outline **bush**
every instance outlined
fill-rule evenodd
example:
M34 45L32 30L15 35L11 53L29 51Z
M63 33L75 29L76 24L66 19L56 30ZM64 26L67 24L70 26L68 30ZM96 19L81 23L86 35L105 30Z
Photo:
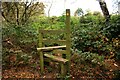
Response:
M108 37L113 38L120 38L120 32L119 34L120 30L120 15L113 15L112 17L111 15L110 27L109 25L106 31L108 31L110 34L110 36Z
M7 26L3 27L3 32L2 33L3 37L3 41L5 41L9 39L14 45L19 46L21 45L19 44L26 44L37 43L37 41L38 37L37 39L38 35L37 30L33 28L29 25L20 26L12 25L8 24Z
M21 51L25 54L23 55L25 56L21 55L21 59L23 59L25 63L26 61L26 64L29 58L27 58L29 54L30 56L32 53L32 52L36 53L36 50L38 42L38 34L37 30L29 25L21 25L17 26L13 24L4 24L2 32L3 40L3 51L2 55L3 61L2 59L3 65L11 64L10 63L10 62L9 58L14 56L14 60L16 57L17 61L15 62L13 62L15 63L10 65L12 65L16 64L18 60L19 63L19 60L17 58L17 54L15 52L19 50L23 50Z
M110 26L111 26L110 28L103 30L101 30L103 27L106 28L106 26L102 20L103 20L103 18L99 18L92 15L92 16L88 16L88 15L84 17L82 16L80 19L80 24L76 26L75 25L72 29L72 48L75 49L82 50L80 51L87 52L96 53L100 55L105 55L107 59L108 58L115 58L115 55L118 59L119 57L119 46L120 48L119 43L120 45L119 35L118 30L119 32L119 23L118 23L120 19L119 18L118 16L114 18L113 16L111 19ZM111 32L112 29L115 32ZM94 22L94 18L97 18L95 20ZM94 17L92 18L90 17ZM115 37L112 37L113 36Z
M85 25L76 26L72 32L73 32L72 35L72 47L75 49L81 50L85 52L87 51L88 53L88 51L98 53L102 54L100 53L104 52L102 51L107 52L111 49L112 49L112 47L110 43L109 43L109 39L106 37L104 33L102 33L99 31L101 27L100 27L96 25L88 24L83 24ZM109 44L109 46L107 45Z
M77 49L75 53L79 54L77 56L77 58L74 58L74 62L80 64L78 63L85 64L90 64L103 66L104 64L104 56L100 56L97 54L96 53L84 52L78 50Z

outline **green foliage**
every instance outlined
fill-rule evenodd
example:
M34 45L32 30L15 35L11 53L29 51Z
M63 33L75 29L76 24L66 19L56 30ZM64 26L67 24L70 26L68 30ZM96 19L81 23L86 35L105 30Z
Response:
M84 14L83 10L80 8L79 8L75 11L74 16L80 16Z
M77 17L71 17L71 26L73 29L73 26L77 26L79 23L79 18Z
M120 70L115 70L114 73L115 77L114 78L116 79L120 77Z
M3 48L3 52L2 57L3 57L2 61L2 65L6 67L7 66L18 66L22 64L22 65L26 65L29 64L29 60L33 57L25 53L21 52L16 53L16 52L11 49Z
M85 15L80 17L80 23L82 23L86 24L87 23L98 24L102 25L105 20L101 14L95 13L91 14L93 13L89 13L85 14Z
M11 65L18 65L20 61L24 62L21 64L28 64L30 57L29 57L32 53L33 52L35 53L36 51L38 39L38 36L37 29L33 28L29 25L19 26L8 24L5 25L4 23L2 30L3 28L2 32L3 40L3 52L2 56L3 60L1 61L3 61L3 65L7 65L6 66L10 64ZM10 56L14 56L14 60L16 57L15 63L14 61L11 63L9 62L13 60L9 60ZM18 54L14 53L19 50L20 50L25 54L20 53Z
M57 74L56 78L59 79L70 80L71 76L72 75L68 74L67 75L63 77L61 74Z
M49 27L50 23L49 25L48 18L44 16L38 16L36 17L32 18L34 19L32 24L31 22L31 27L35 28L36 29L40 28L39 27L44 29L45 28Z
M3 51L2 56L2 65L6 65L5 66L9 65L10 61L9 63L9 49L5 48L3 48L2 51ZM4 57L4 58L3 59L3 57Z
M3 34L2 32L3 36L3 40L6 40L8 38L12 41L14 42L12 43L16 43L14 44L21 46L18 44L26 44L27 43L28 44L33 42L37 42L37 36L38 34L36 29L31 27L30 25L19 26L8 24L7 26L6 24L4 28L3 26Z
M110 35L109 34L109 38L120 38L120 32L119 34L120 30L120 15L113 15L112 17L111 15L111 20L109 25L107 29L106 30Z
M80 54L78 56L74 61L77 63L85 64L89 63L90 64L103 66L104 64L104 56L100 56L97 54L96 53L84 52L78 50L74 53Z
M89 13L84 15L80 17L71 17L71 30L72 36L71 34L72 42L72 49L76 49L79 51L83 51L81 52L77 52L80 54L82 62L87 61L91 61L91 63L97 64L102 62L103 58L103 56L98 56L101 55L109 56L113 55L116 59L120 60L120 50L119 52L120 45L119 47L120 42L119 37L120 27L120 22L119 15L115 15L111 16L111 19L109 27L108 25L107 27L104 23L105 20L102 15L97 12L95 13ZM10 51L11 48L16 48L24 51L24 56L22 55L20 55L20 59L22 59L26 61L30 58L28 58L28 53L30 53L33 55L32 53L37 53L36 48L37 48L38 40L38 28L43 29L61 29L65 28L65 16L63 15L64 16L54 17L56 16L50 17L40 16L32 17L32 20L29 20L29 23L25 25L21 25L17 26L14 24L7 24L4 21L3 26L2 34L3 38L3 54L4 60L3 58L3 63L8 63L9 59L8 61L9 54L13 54ZM58 38L62 39L63 38L63 34L60 34L60 36L56 36L56 35L48 37L48 35L46 36L45 37L49 39L53 38L54 39L58 39ZM47 45L52 45L48 43ZM103 30L100 29L104 28L103 29Z
M120 50L119 52L120 46L119 47L120 43L120 15L112 15L111 18L110 22L107 27L103 28L105 33L107 33L107 35L106 35L109 39L111 43L111 44L114 49L115 58L118 60L120 59Z
M22 64L26 65L29 64L29 60L33 57L25 53L20 53L18 54L17 55L16 65L17 65L21 64L19 63L22 62ZM17 64L17 63L18 63L19 64Z
M74 27L74 31L72 31L73 33L72 34L72 38L73 44L72 42L73 48L77 48L78 50L87 51L99 51L97 50L103 46L103 45L106 46L107 46L108 43L104 41L105 36L103 35L105 34L101 34L100 31L99 31L101 27L97 26L98 25L88 24L82 24L84 25L80 24L80 26L76 27L78 26Z
M101 17L100 19L100 15L96 15L88 14L87 15L80 17L80 24L76 26L75 25L72 29L72 48L75 49L82 50L84 52L89 52L96 53L100 55L105 55L107 58L109 55L109 58L117 56L119 56L119 49L120 45L119 47L120 42L118 37L119 33L118 33L119 31L119 20L120 20L118 16L115 17L115 16L111 18L111 23L110 21L111 26L110 24L111 27L105 30L101 30L103 27L106 28L106 25L104 24L104 20L102 16ZM114 37L116 36L117 38L115 39ZM112 37L113 40L111 40ZM112 30L113 32L110 31ZM116 32L117 34L115 34ZM110 36L111 38L109 38Z

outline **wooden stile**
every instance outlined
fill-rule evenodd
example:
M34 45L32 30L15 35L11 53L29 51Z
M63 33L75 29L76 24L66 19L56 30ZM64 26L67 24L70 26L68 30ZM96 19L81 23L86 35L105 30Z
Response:
M44 56L47 58L51 59L50 60L51 62L51 60L59 62L61 66L61 75L64 77L66 75L66 71L68 73L70 73L70 57L71 55L70 50L71 46L70 33L71 33L70 30L70 9L66 9L66 22L65 20L66 26L64 30L42 30L44 29L40 30L39 28L39 48L37 48L38 51L40 55L40 63L41 73L45 72L44 71ZM55 35L64 34L65 38L65 40L53 40L45 39L44 40L43 35L48 35L46 34ZM64 44L61 46L56 46L44 47L45 42L46 43L56 43L62 45L60 44ZM59 53L63 55L61 56L56 56L51 54L43 53L46 51L51 51L55 54Z

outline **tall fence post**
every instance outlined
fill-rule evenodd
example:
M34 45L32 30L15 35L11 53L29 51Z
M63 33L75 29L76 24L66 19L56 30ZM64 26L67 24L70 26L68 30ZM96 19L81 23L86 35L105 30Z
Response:
M40 59L40 65L41 73L45 72L44 71L44 65L43 52L41 51L39 51ZM39 31L41 29L38 29L39 35L39 47L43 47L42 41L43 39L42 33Z
M70 30L70 9L66 9L66 41L67 39L66 45L66 49L67 53L66 58L69 60L67 66L67 70L68 68L67 72L70 73L70 57L71 55L70 50L71 46L70 33L71 33Z

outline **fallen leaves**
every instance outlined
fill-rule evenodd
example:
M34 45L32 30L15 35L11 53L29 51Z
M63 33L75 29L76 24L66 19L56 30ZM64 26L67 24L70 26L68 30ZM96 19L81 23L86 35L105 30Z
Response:
M92 64L83 63L81 64L72 62L71 65L71 71L70 69L71 74L71 78L73 79L80 78L82 79L91 78L89 79L94 78L94 79L101 78L108 78L110 79L114 77L113 71L117 69L119 69L118 63L114 62L116 61L110 60L108 60L104 62L108 65L108 64L111 66L105 67L105 69L100 66L92 67ZM3 78L52 78L54 77L55 79L57 72L58 74L58 69L52 69L52 73L49 73L48 68L49 67L45 67L45 74L43 75L40 74L40 67L38 66L35 67L37 68L33 68L28 65L27 65L23 67L22 66L16 67L12 67L9 69L3 70ZM22 65L22 62L21 63ZM105 71L106 70L108 71Z
M39 78L40 76L40 74L39 73L35 73L33 69L33 72L30 72L29 69L31 68L22 67L24 68L18 67L20 68L12 68L7 70L3 70L3 78ZM16 70L17 69L19 70Z

